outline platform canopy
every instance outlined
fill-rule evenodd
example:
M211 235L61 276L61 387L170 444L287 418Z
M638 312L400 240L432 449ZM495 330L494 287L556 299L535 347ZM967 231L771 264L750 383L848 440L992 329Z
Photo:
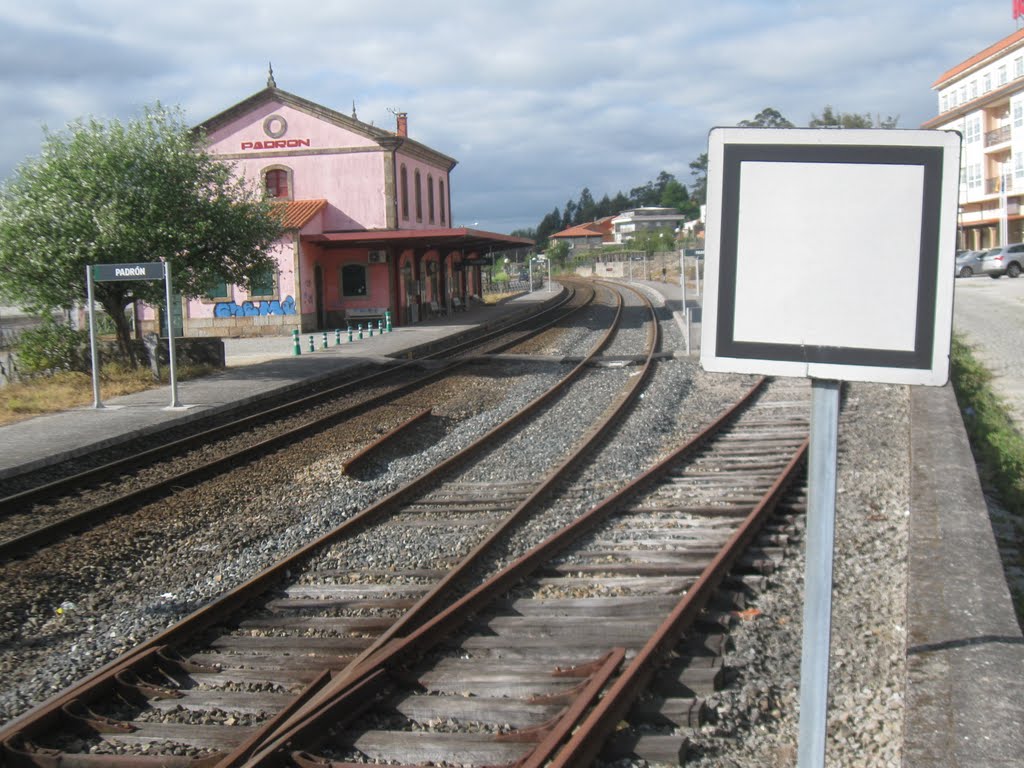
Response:
M534 246L534 241L526 238L464 228L439 228L431 229L369 230L333 232L304 236L303 240L326 247L353 247L380 248L388 247L459 250L463 252L500 251Z

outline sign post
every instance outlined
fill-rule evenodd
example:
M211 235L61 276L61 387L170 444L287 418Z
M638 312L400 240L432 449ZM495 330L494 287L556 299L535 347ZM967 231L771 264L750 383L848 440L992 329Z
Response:
M94 293L92 267L86 266L87 288L87 304L90 340L91 369L94 400L93 409L104 409L100 396L98 351L96 339L94 312Z
M172 292L171 269L169 262L149 262L147 263L107 264L91 265L86 267L87 287L87 299L89 307L90 345L92 357L92 369L94 400L94 408L100 409L104 407L100 399L99 370L93 307L93 282L137 280L165 280L167 307L168 348L171 392L170 408L180 408L177 391L174 334L171 308Z
M705 370L809 378L812 390L803 641L801 667L798 767L822 768L825 756L840 387L843 380L916 385L941 386L948 380L958 195L960 135L951 131L906 130L713 129L709 138L708 201L701 362ZM871 297L871 313L863 313L864 297Z

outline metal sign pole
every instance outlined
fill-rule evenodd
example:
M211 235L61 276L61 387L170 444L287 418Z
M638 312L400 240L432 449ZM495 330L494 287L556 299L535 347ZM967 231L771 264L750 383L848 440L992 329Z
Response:
M175 346L172 307L172 282L170 261L166 260L164 264L164 270L168 340L169 371L171 398L169 408L181 408L178 398L177 390Z
M92 266L88 264L86 268L87 288L87 307L89 323L90 346L93 392L94 396L93 409L99 409L105 408L101 402L100 391L99 365L94 315L94 291L92 271Z
M808 488L809 492L807 516L805 582L801 667L798 768L823 768L825 755L832 587L840 381L813 379Z
M688 357L691 352L691 341L690 314L688 306L687 293L687 287L685 275L685 260L681 253L680 260L681 288L682 294L682 305L685 321L685 350Z

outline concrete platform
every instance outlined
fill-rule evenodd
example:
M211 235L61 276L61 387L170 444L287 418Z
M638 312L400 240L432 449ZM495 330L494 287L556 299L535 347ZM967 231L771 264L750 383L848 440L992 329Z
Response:
M534 313L540 305L557 300L561 288L555 283L552 291L538 290L495 305L476 305L462 312L348 343L346 338L336 347L334 331L328 334L329 348L322 349L322 333L314 334L315 352L308 352L308 333L301 337L303 354L294 356L292 336L225 340L227 369L215 375L178 383L178 408L171 408L170 386L110 399L101 397L104 408L85 407L37 417L0 428L0 480L219 413L341 373L395 363L403 358L425 354L455 341Z

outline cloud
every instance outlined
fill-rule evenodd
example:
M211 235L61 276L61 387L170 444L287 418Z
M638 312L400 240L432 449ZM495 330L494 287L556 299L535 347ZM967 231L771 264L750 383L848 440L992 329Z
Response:
M521 0L516 3L399 0L372 8L353 0L299 0L271 5L231 0L208 0L202 6L94 0L88 3L59 2L1 9L0 122L7 140L0 147L0 177L38 148L42 122L56 128L82 115L127 118L152 101L181 105L197 124L263 88L271 60L279 87L348 114L354 101L361 120L392 128L391 108L409 112L411 136L459 160L452 182L454 218L503 223L499 231L531 225L586 187L598 198L643 184L664 169L689 184L689 162L704 150L710 127L731 125L771 106L799 125L829 104L843 111L900 116L900 126L915 127L936 113L931 83L944 71L1015 30L1009 8L980 0L960 0L940 5L917 0L834 3L821 0L736 0L724 4L690 0L636 0L624 6L602 7L583 0Z

